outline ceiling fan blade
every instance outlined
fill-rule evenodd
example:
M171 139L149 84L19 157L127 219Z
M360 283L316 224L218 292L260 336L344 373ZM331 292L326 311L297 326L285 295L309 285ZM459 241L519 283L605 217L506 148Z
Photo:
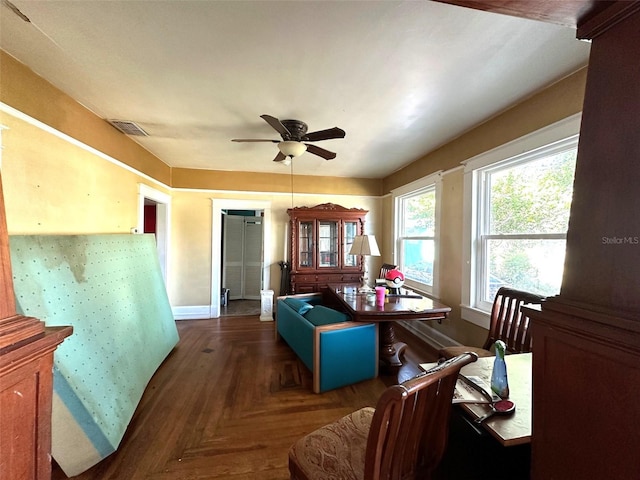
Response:
M276 162L280 162L284 161L287 157L281 152L279 151L277 155L274 159L273 161Z
M319 156L325 159L326 160L330 160L336 158L336 153L332 152L312 144L305 144L307 147L307 151L311 153Z
M345 131L337 127L332 127L334 128L314 132L308 133L304 135L303 139L306 141L317 141L329 139L340 138L344 138L346 134Z
M260 116L273 128L284 137L285 136L289 137L292 135L287 128L282 124L278 118L268 115L264 114Z
M279 140L259 139L233 139L230 141L237 142L263 142L278 143L281 141Z

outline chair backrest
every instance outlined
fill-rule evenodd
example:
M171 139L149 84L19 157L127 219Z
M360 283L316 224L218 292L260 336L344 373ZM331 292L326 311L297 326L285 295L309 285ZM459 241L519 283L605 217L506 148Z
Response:
M476 361L477 357L474 353L466 353L443 362L429 371L401 384L388 387L378 401L368 436L365 459L364 480L390 480L410 478L428 479L441 460L446 446L454 389L459 371L464 365Z
M521 309L522 305L531 304L541 304L545 297L507 287L501 287L496 294L492 308L489 335L483 347L489 351L497 339L505 342L507 353L523 353L530 352L532 347L531 334L529 327L530 319Z
M396 268L397 268L397 266L391 264L383 263L380 270L380 274L378 278L380 279L384 279L385 278L387 273L392 270Z

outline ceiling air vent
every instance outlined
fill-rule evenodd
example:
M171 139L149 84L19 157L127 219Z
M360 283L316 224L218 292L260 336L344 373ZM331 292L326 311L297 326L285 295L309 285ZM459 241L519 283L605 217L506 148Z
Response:
M110 124L123 133L128 135L135 136L150 136L142 128L135 123L130 121L112 120L107 120Z

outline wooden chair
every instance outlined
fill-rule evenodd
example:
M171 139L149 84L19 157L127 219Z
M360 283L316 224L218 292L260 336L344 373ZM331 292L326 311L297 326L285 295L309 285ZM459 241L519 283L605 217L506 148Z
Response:
M539 304L544 300L543 296L506 287L501 287L496 294L492 308L489 334L482 348L467 346L456 346L446 347L439 350L440 357L445 359L452 358L464 352L472 351L480 357L495 356L491 349L496 340L505 341L507 353L523 353L530 352L532 347L531 334L529 329L530 319L521 309L522 305L529 304Z
M385 279L387 273L392 270L397 268L397 266L391 264L383 263L380 270L379 279Z
M317 480L321 479L364 480L428 479L440 461L446 447L453 393L458 373L463 366L477 360L477 356L471 352L443 362L431 370L401 384L388 387L377 402L376 408L366 407L352 413L303 437L292 446L289 453L289 471L293 480Z

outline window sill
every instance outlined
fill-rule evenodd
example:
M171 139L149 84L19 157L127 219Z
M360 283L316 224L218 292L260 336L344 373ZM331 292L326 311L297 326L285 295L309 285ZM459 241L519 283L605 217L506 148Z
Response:
M439 298L435 296L431 293L419 288L414 286L408 285L405 282L404 288L415 293L423 296L433 300L440 300Z
M461 305L461 315L462 319L482 328L489 330L490 322L490 315L489 313L479 309L464 305Z

